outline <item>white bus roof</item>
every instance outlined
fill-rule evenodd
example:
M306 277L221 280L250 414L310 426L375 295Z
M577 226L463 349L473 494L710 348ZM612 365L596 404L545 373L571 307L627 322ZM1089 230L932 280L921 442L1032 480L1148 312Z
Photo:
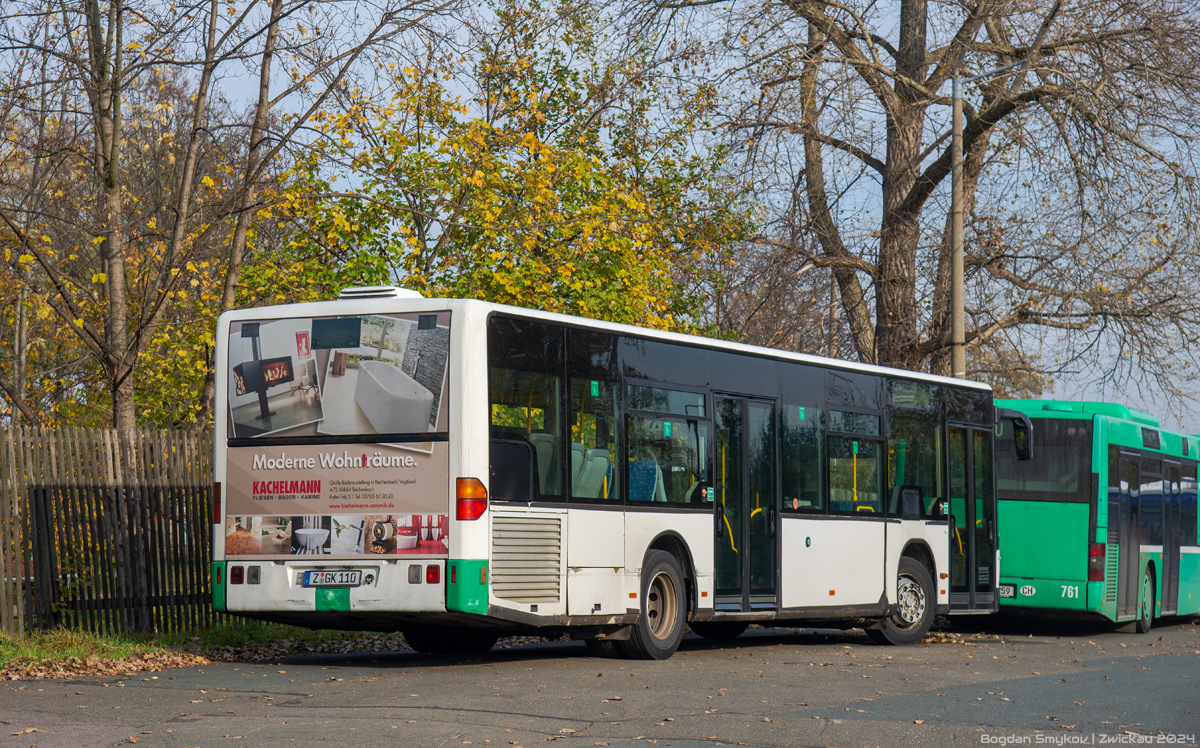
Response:
M366 297L360 298L248 308L230 311L221 315L218 326L234 321L311 316L340 316L389 313L399 310L417 312L468 308L479 312L512 314L545 321L573 325L668 342L705 347L856 372L905 378L958 387L988 391L992 388L985 383L882 366L854 362L693 335L665 331L631 325L469 299L398 297Z

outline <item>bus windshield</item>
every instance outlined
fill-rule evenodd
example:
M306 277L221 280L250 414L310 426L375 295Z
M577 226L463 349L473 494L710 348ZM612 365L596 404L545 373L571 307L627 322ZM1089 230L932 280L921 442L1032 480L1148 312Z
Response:
M1000 499L1047 501L1087 502L1091 500L1089 477L1092 473L1091 456L1091 422L1083 420L1033 418L1032 443L1032 459L1018 462L1012 428L1003 429L996 440L997 486Z

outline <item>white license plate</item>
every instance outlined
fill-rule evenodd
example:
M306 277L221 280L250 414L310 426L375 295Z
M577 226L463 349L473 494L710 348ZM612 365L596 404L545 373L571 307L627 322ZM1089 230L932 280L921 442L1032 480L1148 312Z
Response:
M302 582L305 587L356 587L361 585L361 570L327 570L323 571L306 571Z
M1014 585L999 585L998 587L999 597L1003 598L1012 599L1016 599L1016 590Z

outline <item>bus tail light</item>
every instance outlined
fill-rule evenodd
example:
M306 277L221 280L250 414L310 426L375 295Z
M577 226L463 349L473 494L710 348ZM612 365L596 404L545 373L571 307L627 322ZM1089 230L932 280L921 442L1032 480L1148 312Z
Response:
M432 564L426 567L426 583L431 584L436 584L440 583L441 576L440 571L440 565Z
M456 520L476 520L482 516L487 507L487 491L481 480L474 478L456 478Z
M229 580L230 584L243 584L244 580L244 567L239 565L230 566L229 575Z
M212 493L213 524L219 525L221 522L221 484L214 481Z
M1089 546L1088 575L1088 581L1105 581L1106 544L1093 542Z

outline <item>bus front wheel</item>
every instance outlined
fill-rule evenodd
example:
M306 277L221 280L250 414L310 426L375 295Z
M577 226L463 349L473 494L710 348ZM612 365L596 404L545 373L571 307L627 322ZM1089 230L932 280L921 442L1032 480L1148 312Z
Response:
M685 589L681 567L673 555L656 549L646 556L641 578L641 611L629 639L619 643L621 651L628 659L667 659L677 650L684 632L686 613Z
M915 559L905 557L900 559L897 583L897 598L893 613L883 620L877 629L867 629L868 636L877 642L898 645L906 645L918 643L929 630L932 624L935 612L934 586L929 571Z
M1143 579L1139 617L1136 623L1136 631L1142 634L1149 633L1152 627L1154 602L1155 604L1154 577L1148 568Z

